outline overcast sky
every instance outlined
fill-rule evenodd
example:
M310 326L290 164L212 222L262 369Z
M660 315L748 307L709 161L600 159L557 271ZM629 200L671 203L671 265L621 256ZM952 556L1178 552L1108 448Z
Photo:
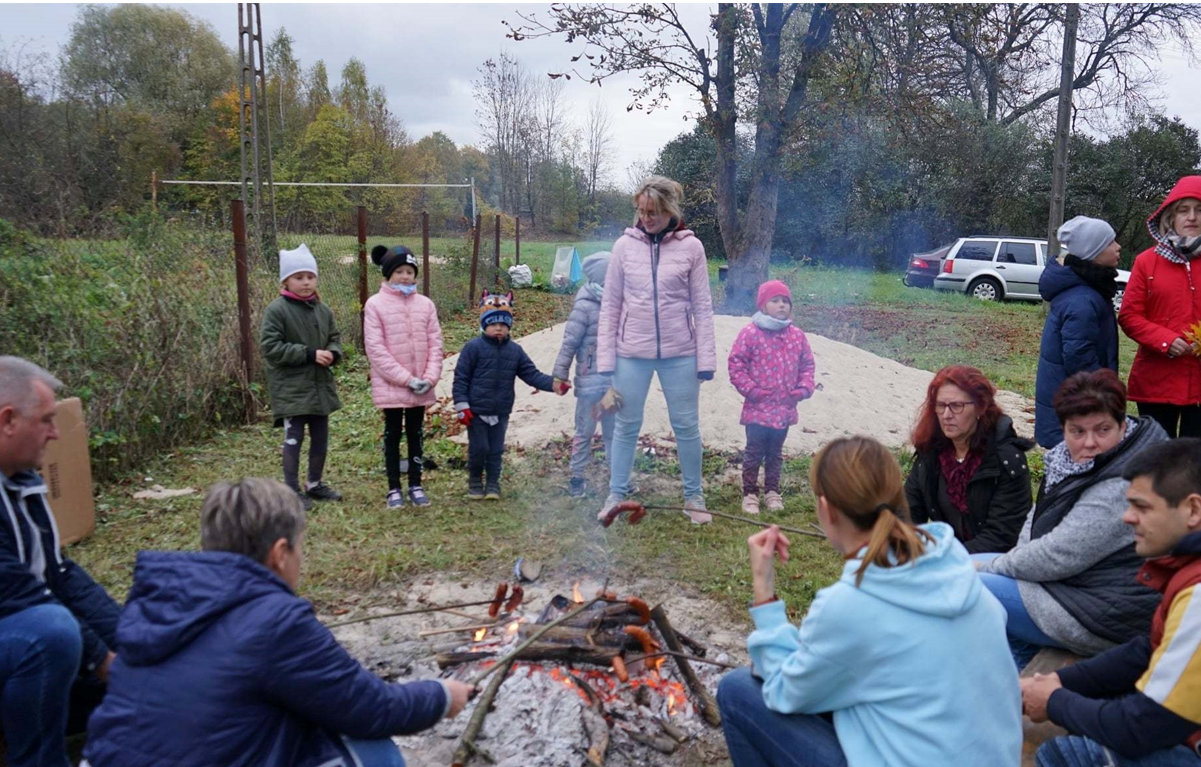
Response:
M483 144L474 113L471 84L481 63L506 49L533 75L565 70L580 47L557 38L517 42L506 39L502 20L517 21L517 12L546 14L547 4L414 4L388 5L264 3L261 7L266 42L283 26L294 39L294 51L306 69L318 59L324 59L332 87L338 83L343 65L353 56L365 63L370 84L385 87L391 108L414 140L440 129L458 144ZM620 152L608 172L612 181L625 187L629 165L652 162L659 148L691 125L685 119L697 110L688 88L678 88L671 107L654 113L628 112L630 79L608 82L601 88L574 79L565 85L564 96L581 128L591 101L602 98L612 116L614 140ZM0 50L22 46L55 54L67 39L79 6L75 4L0 4ZM1159 105L1168 115L1178 115L1195 128L1201 128L1201 99L1197 98L1201 67L1188 63L1174 45L1165 49L1160 67L1162 95ZM227 46L237 51L237 4L168 4L210 23ZM711 5L697 2L680 8L691 29L704 30Z

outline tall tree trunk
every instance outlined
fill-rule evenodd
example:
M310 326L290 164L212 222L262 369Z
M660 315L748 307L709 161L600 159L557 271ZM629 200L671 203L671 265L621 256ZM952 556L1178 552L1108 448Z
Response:
M711 133L715 137L717 158L716 201L718 224L724 248L732 267L741 254L741 241L737 199L737 171L736 106L735 91L736 75L734 62L737 25L736 9L733 4L723 3L718 6L716 26L718 42L717 70L715 78L717 97L717 109L709 119Z
M1058 229L1063 222L1068 155L1069 133L1073 86L1076 39L1080 10L1078 4L1070 3L1066 5L1066 11L1056 132L1053 154L1053 167L1047 235L1048 239L1047 259L1057 258L1059 254Z

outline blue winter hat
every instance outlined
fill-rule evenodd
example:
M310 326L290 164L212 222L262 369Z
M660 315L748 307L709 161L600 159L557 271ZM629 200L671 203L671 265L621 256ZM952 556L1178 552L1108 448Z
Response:
M1061 244L1066 248L1067 252L1085 261L1091 261L1101 254L1116 238L1116 234L1110 225L1104 220L1082 216L1077 216L1063 224L1058 230L1057 236Z
M512 329L513 323L513 316L511 312L503 309L494 309L481 315L480 322L481 330L486 329L488 325L501 323Z

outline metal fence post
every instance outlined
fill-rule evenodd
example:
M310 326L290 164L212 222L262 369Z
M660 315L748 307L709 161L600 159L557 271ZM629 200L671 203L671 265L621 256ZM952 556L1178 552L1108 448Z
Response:
M480 241L482 220L482 216L478 215L475 218L475 222L473 234L473 245L471 266L470 273L470 282L469 293L467 299L468 303L468 307L471 307L475 298Z
M496 214L495 219L494 244L494 261L493 265L495 273L494 277L494 281L499 283L500 277L500 255L501 233L501 214Z
M254 414L254 404L249 385L253 379L253 348L251 336L251 320L249 294L248 266L246 244L246 228L244 200L236 199L231 201L231 212L235 257L235 269L241 358L244 378L243 386L244 414L247 422L252 422Z
M520 217L519 214L515 216L515 258L514 263L515 265L520 264Z
M422 252L423 262L422 266L423 284L422 292L426 297L430 297L430 285L429 262L430 258L429 237L429 215L427 211L422 211L421 218L422 244Z
M358 251L359 276L360 324L360 339L364 338L365 306L368 296L366 249L367 227L367 211L365 206L357 206L356 216Z

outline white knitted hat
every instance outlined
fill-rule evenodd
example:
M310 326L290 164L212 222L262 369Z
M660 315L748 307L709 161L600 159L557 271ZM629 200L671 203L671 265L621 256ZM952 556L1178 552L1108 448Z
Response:
M316 260L305 243L301 243L295 250L279 250L280 279L281 283L295 273L308 271L316 275L318 271Z

